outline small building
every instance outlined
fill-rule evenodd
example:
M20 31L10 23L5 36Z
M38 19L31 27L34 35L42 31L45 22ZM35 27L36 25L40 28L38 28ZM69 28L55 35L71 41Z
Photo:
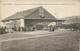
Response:
M69 16L71 17L66 17L64 22L63 23L64 27L67 29L69 29L75 31L80 31L80 16Z
M14 26L19 27L24 27L26 31L30 30L29 31L33 29L37 30L41 30L46 29L44 30L48 29L48 24L52 22L56 22L58 20L54 17L56 16L54 16L48 12L45 8L41 7L36 7L38 8L33 8L31 9L18 12L10 16L3 20L1 20L5 23L8 22L13 22Z

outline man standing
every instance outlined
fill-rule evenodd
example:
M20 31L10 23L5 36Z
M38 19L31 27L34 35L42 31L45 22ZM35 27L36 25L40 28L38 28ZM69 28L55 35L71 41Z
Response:
M55 22L52 22L48 25L50 29L50 32L55 30L54 29L54 28L56 24Z
M51 33L52 29L52 25L50 25L49 28L50 28L49 30Z

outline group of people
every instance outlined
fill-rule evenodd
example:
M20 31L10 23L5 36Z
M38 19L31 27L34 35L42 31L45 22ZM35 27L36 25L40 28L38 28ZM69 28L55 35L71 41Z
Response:
M0 34L2 34L6 33L5 28L6 27L1 27L0 25Z
M53 26L49 26L50 30L49 28L50 33L52 30L54 33L55 28Z
M0 34L4 34L4 33L13 33L13 32L26 32L26 31L35 31L35 27L32 27L31 29L29 27L27 29L25 27L16 27L16 26L12 26L10 27L10 26L0 27ZM27 30L28 29L28 30Z
M27 31L26 28L22 27L18 27L14 26L13 27L7 26L9 27L0 27L0 34L8 33L19 32L23 32ZM55 29L53 28L55 27L49 26L49 30L50 32L53 31L53 33ZM30 31L35 31L37 29L35 28L37 27L33 26ZM27 30L29 28L28 26Z
M0 26L0 34L9 33L17 32L24 31L25 31L25 28L23 27L15 27L17 26L11 27L5 27L7 26L3 27Z

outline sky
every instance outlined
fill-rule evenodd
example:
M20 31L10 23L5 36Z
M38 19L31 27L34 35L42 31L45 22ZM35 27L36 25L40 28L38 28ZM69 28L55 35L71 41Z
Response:
M78 0L0 0L1 4L0 5L0 19L3 19L12 15L17 12L30 9L33 8L41 6L43 6L43 8L44 8L48 11L53 15L55 15L56 18L63 18L71 16L80 16L80 1Z

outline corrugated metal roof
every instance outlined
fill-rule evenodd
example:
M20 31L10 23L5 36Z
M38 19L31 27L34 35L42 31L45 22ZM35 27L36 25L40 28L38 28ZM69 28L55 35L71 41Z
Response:
M33 8L31 9L18 12L10 16L3 20L4 21L16 19L22 19L20 18L27 19L51 19L56 20L56 18L45 9L42 7L36 7L38 8ZM44 10L44 16L45 14L44 18L41 18L39 14L39 10L40 8Z

